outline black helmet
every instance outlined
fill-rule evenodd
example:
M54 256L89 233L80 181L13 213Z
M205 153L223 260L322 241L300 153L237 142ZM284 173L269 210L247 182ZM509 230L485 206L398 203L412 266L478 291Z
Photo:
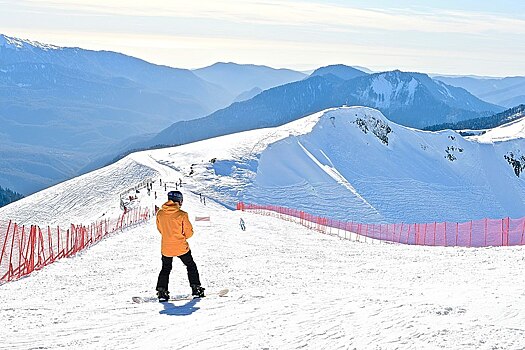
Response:
M168 193L168 200L170 200L174 202L179 202L177 203L182 204L183 200L183 194L179 191L171 191L169 192Z

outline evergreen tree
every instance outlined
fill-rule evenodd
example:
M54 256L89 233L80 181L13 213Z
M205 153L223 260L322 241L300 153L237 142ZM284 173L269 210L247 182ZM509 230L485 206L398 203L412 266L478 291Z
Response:
M489 129L497 127L523 117L525 116L525 106L524 104L511 108L503 112L486 117L471 119L454 123L445 123L424 128L424 130L435 131L448 129L455 130L469 129L474 130Z
M24 197L20 194L9 189L5 189L0 186L0 207L4 206L19 199L23 198Z

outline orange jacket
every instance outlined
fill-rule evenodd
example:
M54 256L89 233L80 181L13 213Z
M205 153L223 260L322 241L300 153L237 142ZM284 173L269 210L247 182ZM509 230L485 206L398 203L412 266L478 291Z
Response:
M193 235L193 227L189 220L188 215L185 211L181 210L179 204L172 201L168 200L157 213L157 220L156 218L157 227L162 236L161 251L162 255L170 257L180 256L188 252L190 248L186 240Z

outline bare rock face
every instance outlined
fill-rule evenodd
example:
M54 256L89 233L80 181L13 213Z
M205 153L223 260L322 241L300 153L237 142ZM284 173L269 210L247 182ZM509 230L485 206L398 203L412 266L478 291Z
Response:
M525 156L521 155L521 151L518 150L517 152L510 152L505 155L504 156L505 160L511 165L517 177L520 177L521 172L525 169Z
M365 118L356 118L355 122L358 127L365 133L372 132L380 141L386 145L388 145L389 140L388 139L388 134L392 132L392 130L388 124L382 120L366 114Z

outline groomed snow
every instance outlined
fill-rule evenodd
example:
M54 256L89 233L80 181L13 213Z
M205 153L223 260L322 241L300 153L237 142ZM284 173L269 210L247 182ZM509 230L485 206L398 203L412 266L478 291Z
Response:
M1 286L0 311L0 349L70 348L81 349L447 349L518 349L524 347L525 295L521 286L525 271L522 248L455 249L352 242L309 230L296 224L274 218L230 211L209 201L205 207L196 195L190 195L187 187L184 207L191 216L210 216L211 223L196 223L196 232L190 243L204 285L209 292L230 287L229 297L162 304L132 304L131 297L137 295L153 295L160 264L160 238L152 220L147 224L113 235L76 257L62 260L24 279ZM172 293L189 292L182 263L176 261L170 284ZM238 225L241 216L246 222L247 230L243 233ZM140 197L143 203L152 200L144 194Z
M275 161L280 147L296 159L304 161L299 167L351 191L346 183L353 168L333 167L340 142L332 143L333 148L315 148L330 125L344 122L345 109L334 114L318 114L280 128L259 130L168 149L136 153L108 167L63 183L0 209L0 218L14 218L43 225L47 222L88 222L119 213L119 193L146 179L155 179L154 189L150 196L141 189L137 205L152 207L163 203L166 195L160 179L172 190L179 177L183 179L184 205L195 225L195 236L189 241L207 292L229 287L228 297L162 304L132 304L131 297L137 295L153 295L160 264L160 238L153 221L113 235L73 258L61 260L23 279L0 286L0 349L68 348L89 349L417 349L520 349L525 347L525 293L522 288L525 272L523 247L483 248L479 249L428 247L354 242L319 233L281 219L233 211L222 205L247 189L246 179L271 181L271 173L256 179L257 161L269 170L269 161ZM426 145L420 152L438 152L438 145L447 145L450 134L422 133L394 126L394 135L387 147L370 133L364 134L359 130L350 133L359 143L372 156L401 147L396 142L406 135L412 135L414 150ZM173 295L189 291L183 265L176 261L170 285ZM311 182L302 187L288 186L299 194L289 202L309 201L310 197L299 198L304 188L315 190L317 183ZM274 173L274 182L295 178ZM210 222L194 222L195 216L210 216ZM351 113L371 114L368 109L349 109ZM240 217L246 222L247 232L239 230ZM207 197L206 206L199 201L199 192ZM434 144L423 136L428 134L439 141ZM284 147L288 141L300 153ZM365 209L367 204L356 197L355 201Z

